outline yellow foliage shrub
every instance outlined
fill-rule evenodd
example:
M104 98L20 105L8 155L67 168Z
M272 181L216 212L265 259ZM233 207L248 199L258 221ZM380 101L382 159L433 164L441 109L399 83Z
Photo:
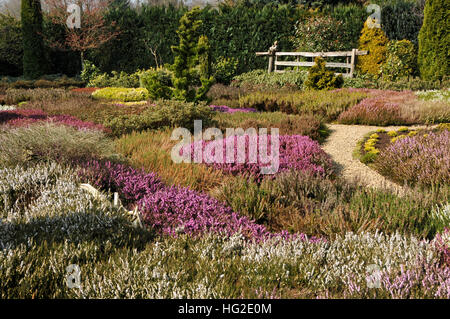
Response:
M384 32L381 28L369 27L368 21L366 21L362 30L361 35L359 41L359 50L365 50L369 51L367 55L359 56L357 63L357 68L361 70L364 73L369 73L379 77L381 67L386 61L388 39Z

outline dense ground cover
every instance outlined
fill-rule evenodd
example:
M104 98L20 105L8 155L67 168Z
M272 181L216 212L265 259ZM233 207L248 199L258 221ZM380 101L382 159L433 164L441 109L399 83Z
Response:
M269 111L267 112L279 111L291 114L314 115L322 119L329 121L334 120L338 117L340 113L355 105L366 97L367 93L364 91L344 89L329 91L295 91L291 92L275 91L260 91L243 96L239 100L241 107L250 107L255 108L261 111Z
M410 91L403 91L399 92L393 91L389 91L369 90L370 96L344 112L339 116L338 121L343 124L353 124L376 125L384 126L389 125L433 124L450 121L450 106L449 101L445 99L421 98L421 96L427 96L427 93L422 93L417 95ZM442 94L447 91L443 90Z
M251 135L233 136L223 138L210 141L201 140L185 146L180 151L180 155L193 161L208 165L234 175L241 174L248 174L258 180L262 180L265 176L264 169L269 169L276 166L277 173L289 170L296 170L303 171L324 176L330 176L334 174L331 158L321 149L318 143L305 136L295 135L282 135L274 137L272 132L265 136L256 135L255 133ZM200 158L196 159L196 149L201 150ZM231 163L226 162L231 158ZM274 139L278 140L275 145Z
M312 115L290 115L280 112L257 112L259 113L251 112L247 113L239 112L235 112L231 114L223 114L219 113L214 116L214 119L217 124L217 127L224 131L228 128L237 128L239 127L245 130L249 128L253 128L257 129L264 128L278 128L281 135L300 135L309 137L320 142L324 140L328 134L328 131L325 123L318 118ZM234 110L240 110L239 108Z
M370 165L381 174L394 181L400 184L416 185L420 185L429 187L435 185L449 185L449 173L450 169L448 157L450 142L448 124L441 124L433 129L417 129L415 130L404 127L392 131L379 130L361 141L357 147L355 156L359 156L362 162Z
M260 1L228 2L189 10L183 5L168 7L137 4L138 10L125 3L93 9L83 4L83 27L61 32L52 10L42 10L24 0L20 20L0 13L0 71L19 76L0 79L0 298L450 298L450 121L448 64L445 58L444 6L438 1L398 1L380 4L380 27L372 28L363 2L309 1L267 4ZM368 50L368 55L358 56L352 78L333 74L348 71L341 67L326 70L327 62L342 63L343 59L320 54L312 67L289 66L268 74L266 58L254 54L274 45L268 50L314 52ZM352 144L373 128L358 125L408 125L386 132L383 128L369 133L357 145ZM60 42L65 52L46 51L47 44ZM345 152L355 145L355 154L368 168ZM48 72L78 74L74 79L61 74L43 75ZM408 126L438 124L419 129ZM284 57L304 61L304 57Z
M380 130L371 145L366 139L364 145L379 150L374 163L384 163L385 174L402 178L417 186L402 197L387 190L369 189L336 176L329 156L322 151L319 144L328 134L325 122L371 98L399 100L416 98L408 92L387 94L376 91L346 89L324 92L246 92L240 99L266 94L275 96L274 101L294 101L298 111L288 115L285 108L275 111L248 104L236 109L225 105L194 104L172 101L147 101L143 103L116 103L92 99L89 92L8 91L13 105L2 106L0 135L2 192L0 204L2 238L0 259L1 295L11 297L177 297L296 298L300 297L391 298L448 298L449 260L446 228L450 223L448 212L448 132L443 124L440 131L413 133L406 128L391 136ZM170 139L172 128L182 126L192 130L193 119L203 119L203 129L216 126L224 132L226 128L279 128L281 136L281 172L269 178L261 178L251 164L235 165L175 164L171 158L171 149L178 141ZM65 269L67 261L82 268L82 290L68 289L64 283ZM366 277L369 265L380 267L380 289L371 289ZM86 181L101 191L100 196L94 196L79 186ZM120 206L112 204L112 192L119 192ZM145 269L151 276L137 276L137 269ZM434 162L422 155L435 153ZM47 269L50 264L58 265L50 273ZM219 141L202 142L202 146Z
M257 243L246 240L239 232L231 237L213 234L197 237L182 235L179 229L175 238L166 235L158 239L152 231L134 227L127 214L107 200L95 197L78 187L79 175L56 164L27 168L4 168L0 170L2 192L8 194L1 203L2 216L10 216L0 224L1 239L0 268L2 297L35 297L108 298L112 297L131 298L167 298L171 297L214 298L222 297L251 298L309 297L396 298L448 298L448 250L445 250L446 233L432 241L420 241L413 237L397 233L390 235L363 232L339 235L331 241L306 240L302 237L290 240L271 239ZM64 283L67 263L79 265L82 272L81 289L69 289ZM367 276L367 265L376 265L381 273L380 289L371 289ZM125 170L129 175L138 176L140 172ZM113 173L113 177L126 175Z

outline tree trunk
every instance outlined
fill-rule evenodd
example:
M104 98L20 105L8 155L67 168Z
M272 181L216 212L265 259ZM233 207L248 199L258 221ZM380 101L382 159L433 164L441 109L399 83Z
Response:
M80 52L81 64L81 71L83 71L85 67L84 56L84 51L82 51Z

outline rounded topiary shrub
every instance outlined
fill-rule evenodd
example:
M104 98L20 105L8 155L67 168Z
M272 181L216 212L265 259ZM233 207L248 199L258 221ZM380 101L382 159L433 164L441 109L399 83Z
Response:
M338 88L342 87L344 81L342 75L335 76L334 71L326 70L326 64L325 60L321 57L315 57L315 65L311 67L309 71L308 76L304 84L305 88L318 90Z
M383 79L391 81L394 81L400 78L408 77L413 75L417 69L417 57L416 52L414 46L412 42L408 40L394 40L390 41L387 47L387 58L385 64L382 66L381 71Z
M378 76L380 72L380 68L386 62L387 45L389 41L383 30L381 28L373 27L367 22L372 18L368 18L363 27L359 41L359 50L367 50L369 54L358 57L357 65L358 69L365 73L369 73Z
M171 99L173 92L172 76L174 75L168 70L163 68L157 68L155 69L151 69L140 73L139 78L140 86L147 89L149 94L150 99L154 100L161 99Z

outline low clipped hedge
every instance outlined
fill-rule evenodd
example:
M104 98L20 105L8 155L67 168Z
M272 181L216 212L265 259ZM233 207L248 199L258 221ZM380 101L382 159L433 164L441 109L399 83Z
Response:
M143 88L125 88L109 87L105 87L107 88L100 89L92 93L92 97L95 99L101 99L116 100L124 102L128 102L139 101L147 100L149 97L149 93L147 89Z

